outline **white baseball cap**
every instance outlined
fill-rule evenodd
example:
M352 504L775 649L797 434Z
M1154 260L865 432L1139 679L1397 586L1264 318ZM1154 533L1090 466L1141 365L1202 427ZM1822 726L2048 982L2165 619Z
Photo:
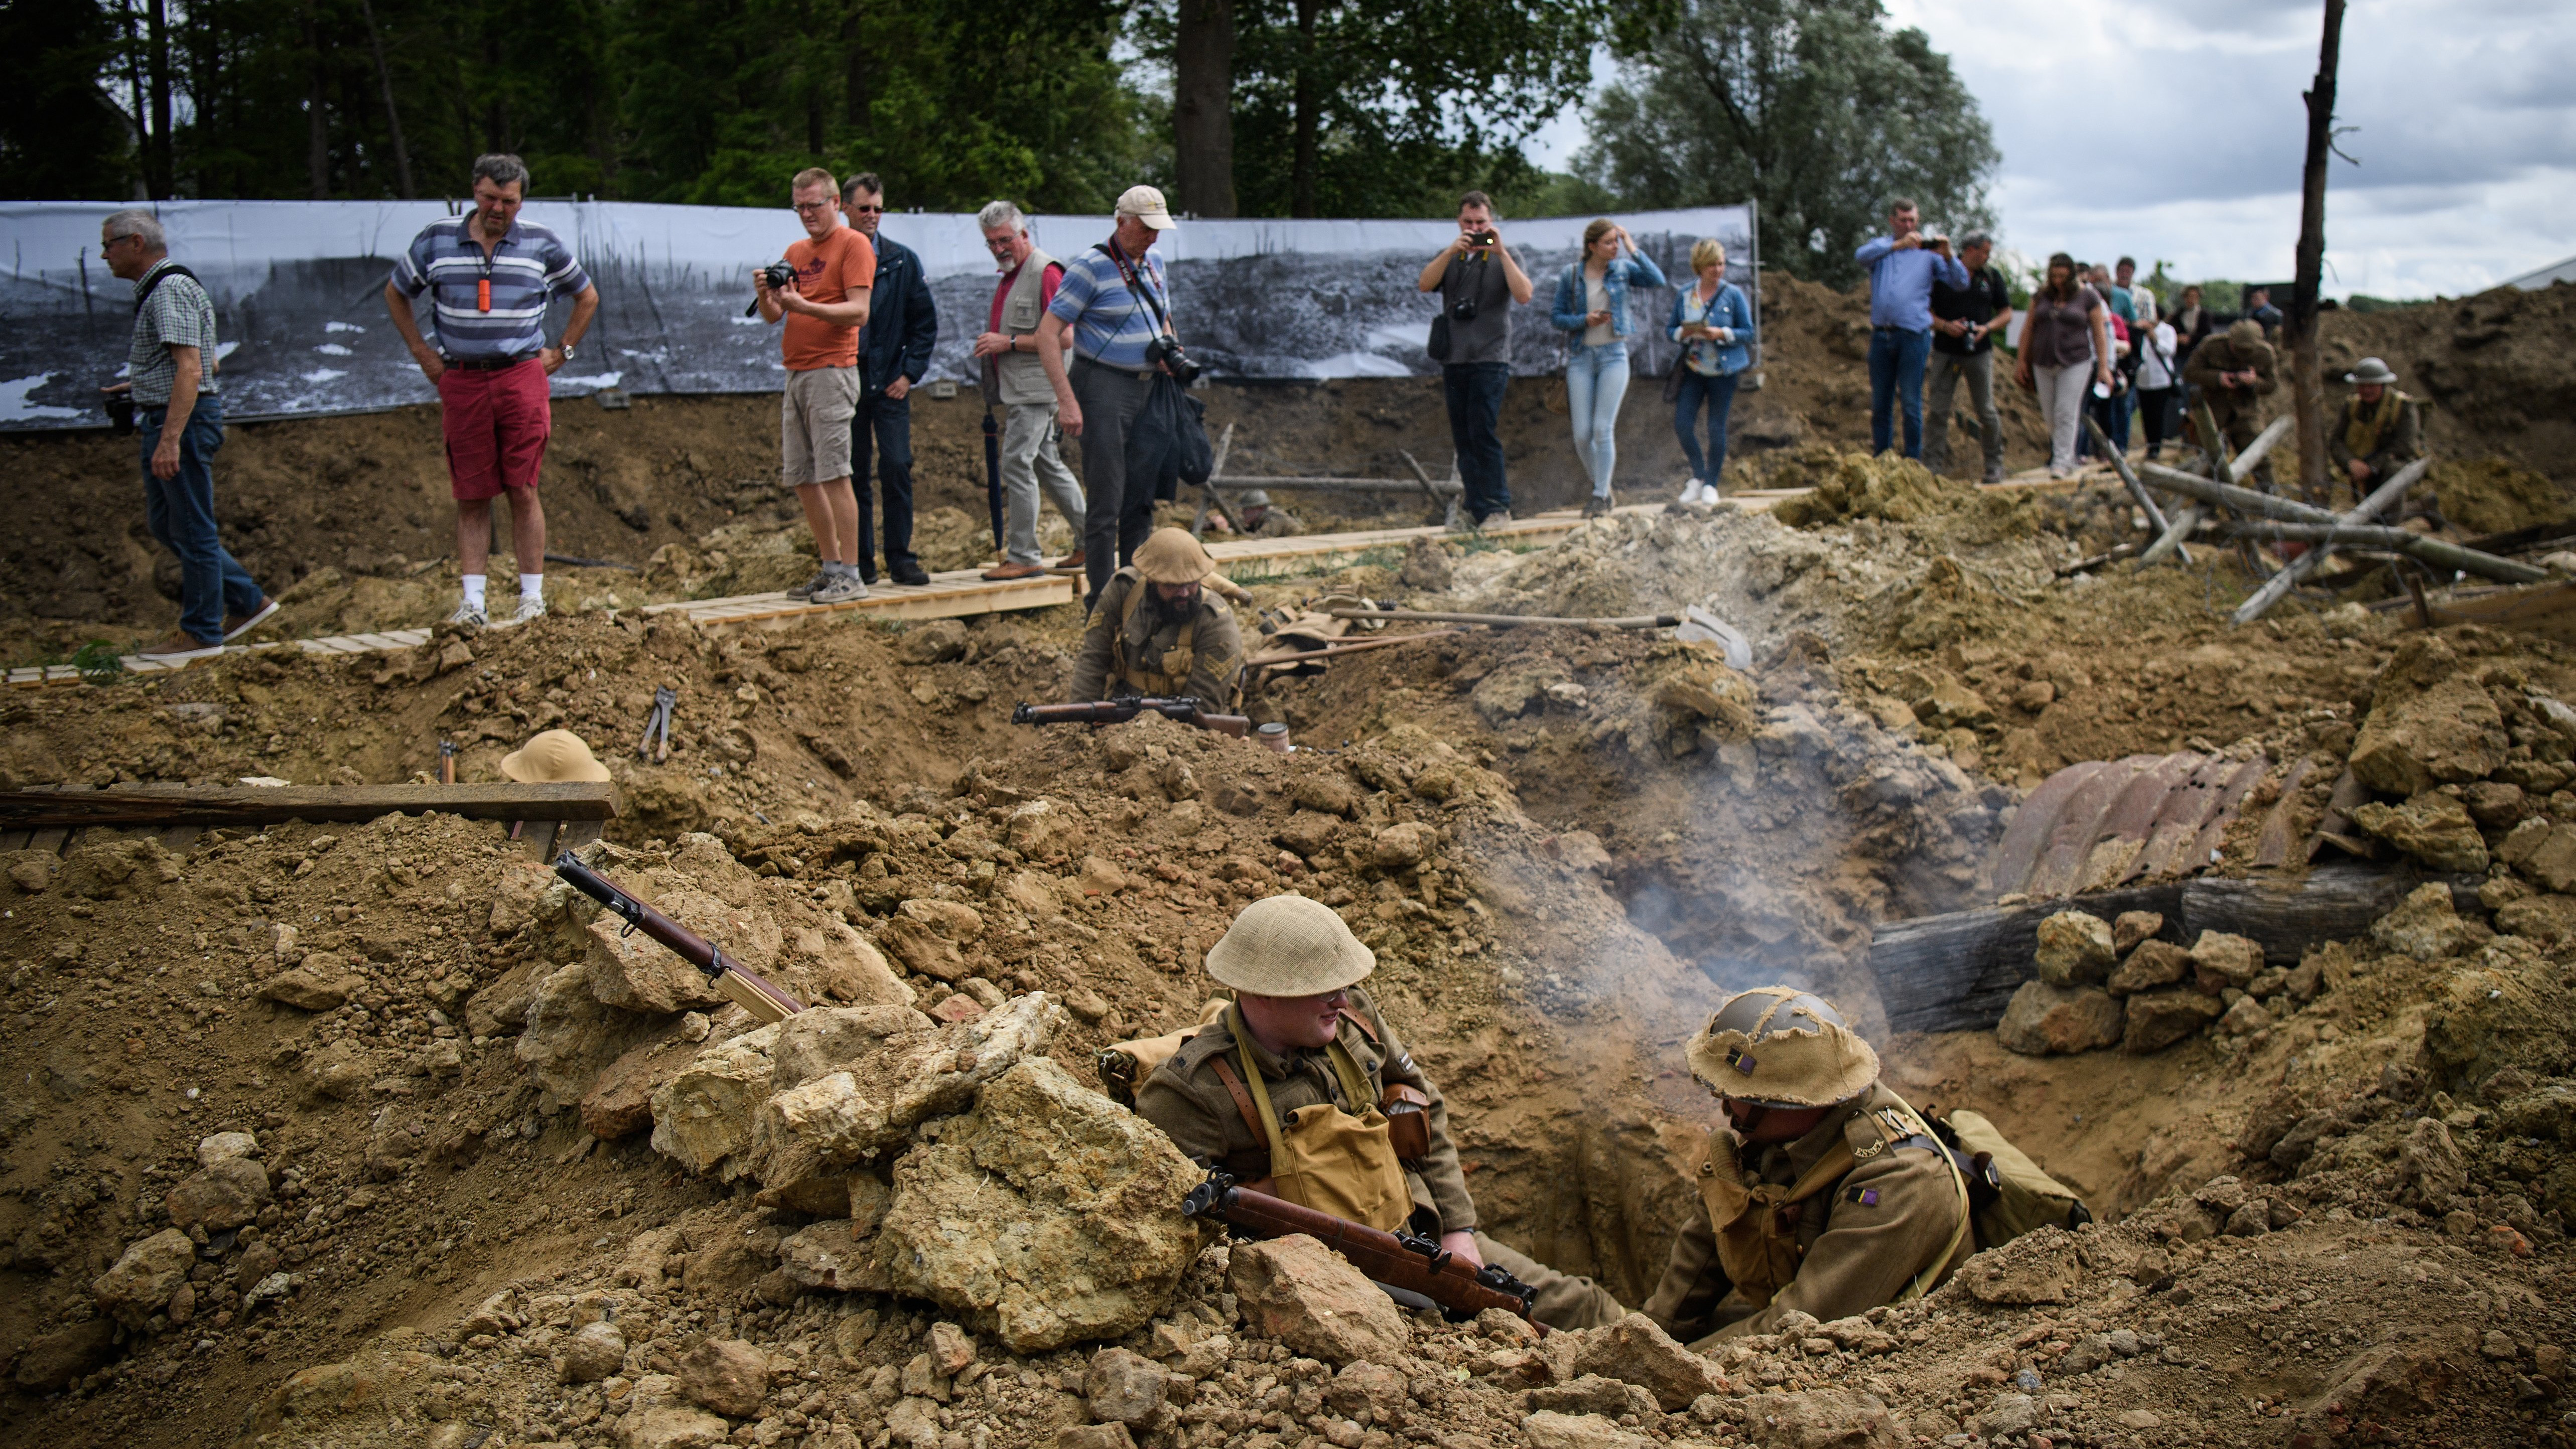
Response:
M1139 185L1130 188L1119 197L1115 208L1117 216L1134 216L1155 230L1174 229L1178 224L1169 211L1163 194L1153 186Z

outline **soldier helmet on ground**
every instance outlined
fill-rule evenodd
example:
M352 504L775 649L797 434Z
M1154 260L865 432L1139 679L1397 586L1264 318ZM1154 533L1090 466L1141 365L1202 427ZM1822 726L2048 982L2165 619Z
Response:
M1177 527L1165 527L1154 532L1133 554L1133 565L1147 582L1170 585L1199 583L1216 572L1218 566L1198 540L1187 531Z
M579 736L564 729L550 729L533 736L518 750L505 755L499 764L503 774L512 781L523 783L608 782L612 777Z
M1355 937L1336 911L1310 898L1293 893L1263 898L1247 906L1204 958L1209 976L1239 992L1268 997L1311 997L1343 989L1367 977L1374 969L1374 953Z
M2244 318L2232 323L2225 334L2227 340L2235 349L2249 350L2255 347L2267 345L2265 335L2260 323L2250 318Z
M2396 383L2399 379L2392 369L2379 357L2364 357L2343 379L2346 383L2364 385L2370 384L2387 385Z
M1246 507L1271 507L1272 501L1266 490L1252 489L1240 494L1239 503Z
M1878 1078L1880 1065L1874 1050L1848 1025L1839 1011L1823 998L1784 984L1743 990L1727 999L1685 1049L1693 1074L1720 1096L1766 1107L1792 1110L1828 1106L1860 1096Z

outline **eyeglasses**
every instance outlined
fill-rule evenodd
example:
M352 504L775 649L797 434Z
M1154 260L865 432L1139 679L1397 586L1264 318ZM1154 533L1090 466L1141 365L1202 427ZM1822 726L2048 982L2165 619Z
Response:
M882 204L853 204L848 206L848 210L853 213L872 214L882 214L886 209Z
M828 202L816 202L812 203L792 203L792 209L800 215L828 213L832 208L832 204Z
M998 238L986 237L985 243L989 251L997 253L1007 252L1013 248L1016 241L1015 237L1006 236Z

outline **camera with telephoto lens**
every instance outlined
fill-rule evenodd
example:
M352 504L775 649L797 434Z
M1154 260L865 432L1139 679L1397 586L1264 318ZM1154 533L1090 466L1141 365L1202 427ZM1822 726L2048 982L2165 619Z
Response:
M759 270L759 275L773 292L784 292L791 289L796 281L796 270L788 263L782 260L768 264ZM756 295L754 301L746 307L744 316L757 315L758 303Z
M1188 356L1180 342L1169 334L1161 334L1149 341L1145 350L1148 363L1164 369L1186 386L1194 381L1205 369Z

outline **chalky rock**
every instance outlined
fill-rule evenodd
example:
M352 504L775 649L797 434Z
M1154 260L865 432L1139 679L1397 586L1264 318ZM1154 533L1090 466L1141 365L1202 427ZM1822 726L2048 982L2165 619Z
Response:
M1232 1247L1228 1282L1253 1333L1279 1340L1298 1354L1339 1365L1361 1360L1382 1363L1400 1362L1410 1347L1409 1327L1390 1299L1354 1267L1311 1236L1298 1234Z
M1551 1410L1541 1410L1525 1417L1521 1424L1522 1435L1531 1449L1655 1449L1656 1440L1619 1428L1613 1420L1598 1414L1568 1414Z
M728 1442L732 1427L723 1419L696 1408L674 1405L664 1405L629 1412L619 1426L618 1444L624 1449L713 1449Z
M742 1174L741 1159L753 1145L758 1112L769 1094L778 1024L769 1025L702 1050L692 1063L654 1092L652 1148L701 1174L722 1171L728 1181Z
M160 1231L129 1246L114 1265L90 1286L100 1310L129 1328L140 1328L165 1305L187 1276L196 1259L196 1247L187 1234L175 1228Z
M768 1392L769 1358L760 1348L746 1341L708 1338L679 1358L680 1389L690 1401L734 1419L757 1415Z
M2142 942L2157 936L2163 928L2165 918L2160 912L2144 911L2127 911L2119 914L2113 923L2113 945L2115 951L2125 955Z
M2218 1017L2224 1009L2220 1000L2188 986L2140 992L2127 998L2124 1029L2120 1045L2122 1051L2137 1055L2155 1052L2193 1035Z
M210 1233L236 1228L252 1220L272 1198L268 1174L262 1165L244 1156L223 1159L173 1185L164 1203L173 1224L183 1231L201 1225Z
M2489 853L2480 829L2461 800L2435 790L2427 790L2396 806L2374 801L2357 806L2351 813L2352 823L2364 833L2378 838L2429 869L2457 872L2484 872L2488 867Z
M2412 797L2438 784L2483 779L2503 765L2510 742L2498 707L2447 642L2429 635L2411 636L2397 648L2375 683L2372 704L2355 740L2348 763L2359 782L2384 794Z
M2026 981L2016 991L1996 1029L1998 1041L2008 1049L2026 1055L2072 1054L2116 1045L2122 1038L2124 1019L2122 1004L2099 986L2061 987L2042 980Z
M2037 928L2036 964L2040 981L2060 988L2102 983L2116 962L2113 927L2099 918L2080 911L2064 911L2043 919Z
M2494 856L2516 870L2520 875L2554 893L2576 894L2576 828L2534 817L2517 824L2495 849Z
M2150 939L2137 944L2122 963L2111 972L2106 985L2112 995L2122 996L2180 982L2193 971L2189 949L2173 942Z
M622 1365L627 1348L626 1338L615 1323L603 1320L591 1323L558 1343L553 1358L557 1381L564 1384L592 1383L615 1374Z
M364 987L366 981L338 964L338 958L329 953L313 952L306 957L305 963L276 974L263 983L259 993L262 998L307 1012L323 1012L337 1009Z
M1848 1390L1819 1389L1801 1393L1753 1395L1743 1400L1745 1422L1759 1427L1754 1441L1771 1449L1895 1449L1910 1442L1899 1430L1883 1402L1867 1394Z
M936 1301L1018 1354L1132 1333L1168 1305L1183 1273L1203 1246L1202 1229L1174 1208L1204 1174L1150 1124L1080 1084L1052 1060L1031 1055L982 1088L972 1111L946 1122L937 1141L909 1151L895 1166L893 1197L879 1231L898 1291ZM970 1032L1043 997L1025 997L957 1031Z
M2071 1302L2083 1272L2073 1236L2054 1228L2041 1228L1969 1258L1956 1275L1971 1297L1984 1304L2017 1306Z
M773 1088L784 1091L848 1066L875 1052L890 1036L933 1030L933 1022L908 1005L881 1004L845 1007L811 1008L780 1023L774 1054Z
M1113 1347L1097 1351L1088 1366L1083 1381L1083 1394L1094 1420L1140 1426L1155 1418L1163 1403L1170 1374L1161 1364L1125 1348Z
M638 1012L665 1014L722 1004L726 1000L705 974L683 958L641 933L625 934L624 923L603 911L587 924L583 963L593 995L604 1004ZM781 942L781 930L767 912L753 906L735 906L691 884L665 883L671 872L657 869L639 886L639 895L682 926L719 945L729 957L758 972L767 973L775 966Z
M832 1001L871 1006L910 1007L918 995L895 971L873 943L842 920L826 919L820 926L788 930L783 937L780 975L787 983L800 984L809 1003Z
M2228 987L2243 989L2264 969L2264 954L2261 946L2249 938L2205 929L2190 951L2200 988L2213 995Z
M554 970L535 981L525 1006L522 1029L513 1049L514 1057L529 1069L534 1084L564 1102L579 1102L599 1075L632 1049L656 1038L667 1023L653 1016L605 1005L594 995L588 966L578 962Z
M211 1134L201 1140L195 1151L200 1168L210 1168L226 1160L256 1156L260 1150L255 1134L242 1131L226 1131Z
M1600 1373L1647 1390L1664 1412L1679 1412L1703 1394L1727 1392L1728 1385L1713 1361L1683 1347L1643 1313L1632 1313L1617 1322L1584 1332L1572 1366L1577 1374Z
M2249 1035L2272 1026L2272 1017L2255 998L2249 995L2240 998L2219 1017L2214 1029L2223 1036L2240 1036Z
M2495 927L2498 931L2553 945L2576 939L2576 896L2544 893L2508 903L2494 914Z
M1436 847L1438 836L1433 827L1417 822L1406 822L1386 827L1376 833L1372 846L1373 858L1379 867L1390 870L1401 870L1420 864Z
M1536 1386L1529 1391L1529 1408L1574 1416L1597 1415L1614 1420L1623 1415L1661 1411L1649 1391L1598 1372L1584 1372L1568 1382Z
M854 1236L851 1220L834 1218L815 1222L780 1241L780 1268L802 1287L844 1291L891 1292L893 1287L876 1238Z
M2576 1009L2576 1000L2547 956L2529 942L2503 936L2461 963L2439 985L2425 1020L2423 1043L2436 1082L2444 1089L2463 1095L2510 1066L2535 1079L2568 1075L2565 1024Z
M2370 927L2370 940L2382 950L2428 962L2465 954L2492 939L2493 933L2487 927L2458 915L2449 886L2430 881L2409 893L2397 906Z

